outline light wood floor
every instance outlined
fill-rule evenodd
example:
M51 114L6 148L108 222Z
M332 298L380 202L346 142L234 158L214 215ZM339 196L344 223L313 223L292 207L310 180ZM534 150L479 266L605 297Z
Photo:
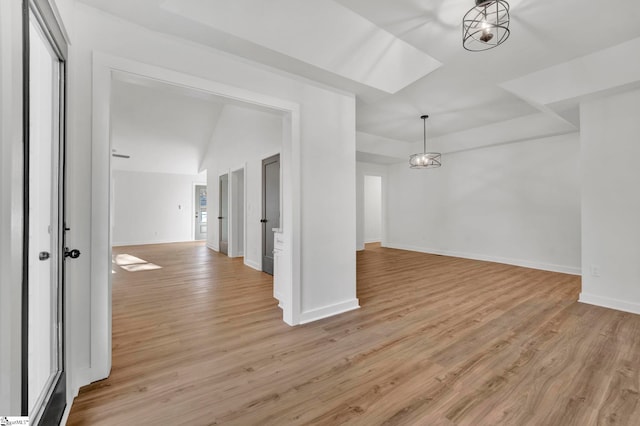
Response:
M113 369L110 378L83 388L72 408L69 425L301 425L560 425L640 425L640 316L576 303L580 285L579 277L490 263L372 247L358 254L358 294L362 309L292 329L284 324L271 292L271 277L243 266L241 259L228 259L196 243L119 248L116 252L130 254L162 266L159 270L129 273L117 268L113 288Z

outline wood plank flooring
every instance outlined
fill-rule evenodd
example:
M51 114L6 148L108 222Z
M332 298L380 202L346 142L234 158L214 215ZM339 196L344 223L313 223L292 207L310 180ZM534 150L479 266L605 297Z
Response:
M372 244L357 254L359 310L292 329L284 324L272 294L271 277L243 266L242 259L230 259L195 243L117 248L116 254L130 254L163 267L157 270L127 272L116 266L113 285L113 367L111 377L82 389L71 410L68 425L304 425L580 425L640 425L640 316L577 303L580 286L579 277L512 266L381 248Z

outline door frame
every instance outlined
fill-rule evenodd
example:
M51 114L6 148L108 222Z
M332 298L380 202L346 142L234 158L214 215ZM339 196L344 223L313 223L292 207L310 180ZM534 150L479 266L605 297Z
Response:
M301 295L301 216L300 107L298 103L193 75L100 52L94 52L92 72L92 154L91 247L91 296L90 310L91 337L90 366L74 384L79 386L108 377L111 367L111 274L110 197L111 193L110 182L111 149L110 132L110 97L113 80L118 75L132 74L151 79L277 110L284 112L281 169L283 179L282 194L282 222L286 251L283 255L289 259L288 268L283 272L290 286L290 291L284 304L283 319L288 325L300 324Z
M58 235L55 261L59 262L56 277L59 281L58 302L60 327L58 331L59 343L59 362L61 370L56 375L47 397L36 418L29 420L45 424L59 423L67 411L68 382L67 339L65 268L66 234L66 169L67 113L68 39L56 12L47 0L22 0L22 80L23 95L22 110L23 134L23 186L22 276L21 339L21 414L29 417L29 391L28 386L29 378L28 363L29 343L29 245L30 218L29 214L30 200L30 56L30 13L34 15L49 41L52 49L60 62L58 94L59 98L58 111L59 117L58 140L58 202L57 230Z

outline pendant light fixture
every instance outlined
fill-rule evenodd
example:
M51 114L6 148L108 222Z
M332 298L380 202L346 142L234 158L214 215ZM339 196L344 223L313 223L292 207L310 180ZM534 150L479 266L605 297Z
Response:
M426 119L430 116L426 115L423 115L420 117L423 121L423 127L424 131L423 136L423 152L411 155L409 160L410 168L424 169L429 168L436 168L441 166L441 153L427 152L426 147Z
M504 0L475 0L476 6L467 12L463 19L463 44L464 48L470 51L481 51L493 48L503 43L510 36L509 23L510 19L509 14L509 4Z

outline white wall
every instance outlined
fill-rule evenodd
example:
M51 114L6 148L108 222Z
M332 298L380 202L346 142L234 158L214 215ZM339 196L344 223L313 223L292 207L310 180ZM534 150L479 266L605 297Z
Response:
M356 250L354 238L356 234L355 151L355 99L350 96L337 96L330 91L307 85L303 92L303 106L301 112L301 133L303 137L301 144L301 230L302 242L300 250L301 260L301 281L303 285L301 291L301 321L306 322L359 307L355 292L356 272Z
M237 88L244 93L257 94L299 106L288 132L296 143L283 151L284 160L292 165L287 177L290 187L284 194L296 208L288 211L284 220L292 224L285 231L293 259L292 278L301 290L293 295L293 322L306 321L356 308L358 304L355 293L355 96L254 64L249 61L148 30L76 3L74 37L72 48L73 61L70 70L69 183L68 222L72 228L68 243L83 252L83 256L70 266L68 277L69 334L74 342L69 352L74 367L71 390L96 379L96 368L91 365L102 365L96 333L91 333L102 311L108 309L97 297L108 286L96 287L92 284L107 280L92 263L92 247L106 246L101 235L92 234L92 219L105 217L103 212L91 211L90 206L104 207L100 192L106 189L102 183L97 192L92 190L92 177L105 175L106 164L96 164L95 171L91 161L109 148L88 143L93 137L92 126L107 127L108 107L101 106L95 116L93 98L105 99L104 94L93 93L93 58L96 53L121 58ZM327 222L327 207L316 208L317 200L333 199L331 214L338 219ZM332 175L325 180L327 164L332 164ZM108 335L109 328L106 324L97 336ZM297 225L301 227L301 233L291 234ZM108 262L105 255L93 262ZM208 171L209 178L216 175L214 168ZM245 180L252 179L247 171Z
M640 168L637 163L640 156L640 122L637 117L640 110L640 90L583 103L580 108L581 130L582 204L582 286L581 301L640 314Z
M11 2L1 1L0 6L0 190L1 195L0 212L0 343L0 415L19 415L21 400L21 316L22 262L22 174L23 168L22 121L22 47L21 2Z
M377 176L381 177L381 213L380 240L384 245L386 241L386 181L388 166L370 163L360 162L356 162L356 218L357 224L356 231L356 250L364 250L365 245L365 176Z
M246 245L244 249L244 263L256 269L261 270L262 223L260 223L262 203L261 184L261 160L270 156L279 153L282 147L282 114L265 112L234 105L226 105L220 115L218 123L212 136L206 161L208 171L209 204L212 217L218 217L219 201L219 176L245 166L246 194ZM206 243L216 251L219 247L219 228L217 223L211 223Z
M364 235L366 243L377 242L381 242L382 232L382 178L379 176L374 176L366 175L364 178L364 210L365 233Z
M405 163L389 167L387 205L388 210L387 229L388 246L519 265L542 269L580 274L580 226L579 139L578 134L565 135L443 155L443 166L438 169L421 170L411 169Z
M139 172L118 170L113 172L113 215L112 219L113 233L113 246L193 241L195 212L194 199L194 184L206 184L206 174L200 175L185 175Z

